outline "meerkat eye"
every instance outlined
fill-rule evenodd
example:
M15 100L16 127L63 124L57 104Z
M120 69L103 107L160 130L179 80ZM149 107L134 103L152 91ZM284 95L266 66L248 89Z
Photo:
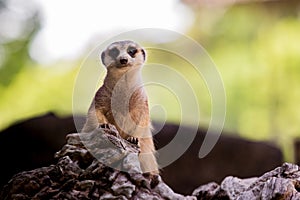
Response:
M118 56L120 52L117 48L114 48L109 51L109 56L113 57L114 58Z
M133 47L129 47L127 50L128 54L132 57L134 57L137 52L137 49Z

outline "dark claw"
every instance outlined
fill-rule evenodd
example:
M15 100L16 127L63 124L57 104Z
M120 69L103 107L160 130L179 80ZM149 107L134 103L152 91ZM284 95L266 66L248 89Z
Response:
M160 182L159 177L158 175L152 175L150 176L151 180L151 184L150 185L152 189L156 187L159 183Z
M129 137L128 139L127 137L127 141L136 145L137 145L139 141L138 142L138 138L133 137Z
M109 129L109 124L105 123L106 124L101 124L100 123L99 128L108 129Z

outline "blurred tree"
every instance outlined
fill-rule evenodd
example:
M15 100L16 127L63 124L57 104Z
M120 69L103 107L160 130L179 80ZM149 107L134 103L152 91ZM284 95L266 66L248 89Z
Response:
M275 141L285 148L286 158L292 160L292 149L290 148L293 137L299 137L299 122L300 116L299 109L296 109L300 100L300 94L299 90L300 82L299 76L300 72L300 58L299 54L300 50L299 44L300 40L300 21L299 17L300 9L300 0L258 2L242 4L235 4L232 6L216 6L208 7L202 4L206 3L200 0L190 1L197 4L190 5L194 8L196 18L194 25L191 29L188 34L197 40L201 44L203 44L216 63L222 75L227 93L227 120L225 125L226 129L233 130L244 136L254 139L267 139Z
M5 0L1 0L0 3L0 10L5 7L5 2L4 4Z
M40 27L40 19L39 14L37 10L33 8L33 5L29 2L19 2L17 5L15 1L14 4L9 0L0 0L0 85L4 86L8 86L14 78L14 77L26 64L30 59L28 52L30 43L36 33Z

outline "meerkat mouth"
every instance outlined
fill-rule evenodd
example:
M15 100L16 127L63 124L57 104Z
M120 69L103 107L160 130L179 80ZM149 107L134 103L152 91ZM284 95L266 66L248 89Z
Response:
M115 66L118 68L123 68L130 67L130 65L128 64L122 64Z
M121 68L132 67L132 64L128 62L127 63L123 63L122 65L121 61L118 65L116 65L117 68Z
M132 65L128 63L126 64L125 64L117 63L119 64L113 63L109 65L108 68L120 68L118 69L123 68L129 67Z

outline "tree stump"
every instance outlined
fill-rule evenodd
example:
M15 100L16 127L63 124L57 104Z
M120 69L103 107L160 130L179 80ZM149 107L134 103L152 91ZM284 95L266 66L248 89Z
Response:
M207 199L211 200L215 199L250 200L260 199L264 200L279 199L300 200L300 170L297 165L286 163L279 167L258 177L244 179L228 176L219 184L213 182L199 187L189 196L185 196L174 192L169 186L164 183L160 176L152 176L142 173L140 167L138 160L139 146L128 142L120 137L116 129L112 125L106 128L99 128L89 133L75 133L67 135L67 142L60 151L55 154L57 162L53 165L19 173L13 176L0 193L0 199L6 200L15 199L19 200L60 199L98 199L161 199L176 199L180 200L189 199Z

